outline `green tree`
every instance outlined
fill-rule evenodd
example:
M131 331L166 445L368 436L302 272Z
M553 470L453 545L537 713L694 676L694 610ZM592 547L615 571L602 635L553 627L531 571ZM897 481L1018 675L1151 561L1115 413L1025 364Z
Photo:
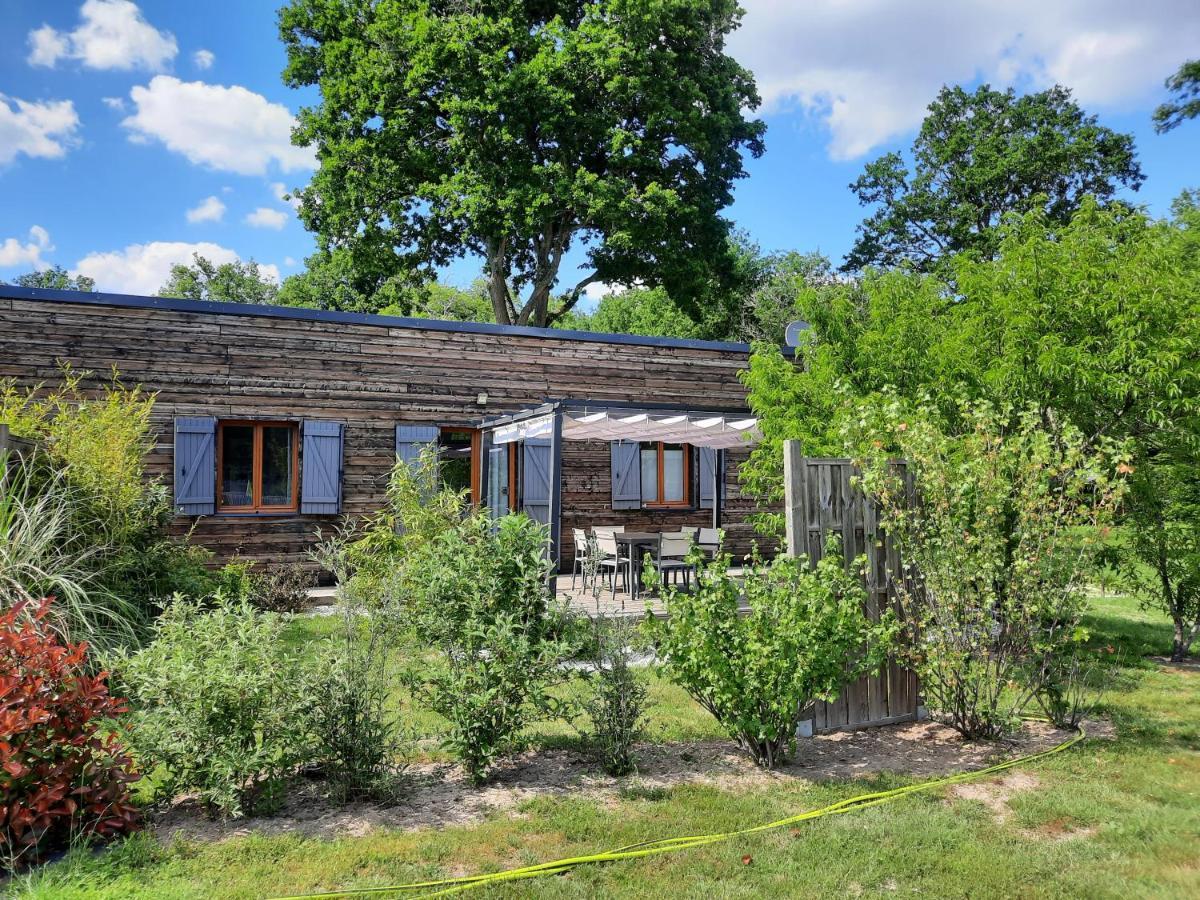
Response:
M1173 625L1172 660L1185 660L1200 631L1200 468L1196 462L1200 441L1200 433L1194 425L1163 431L1154 438L1151 452L1135 472L1131 480L1132 490L1129 512L1131 522L1129 551L1124 562L1129 580L1147 607L1160 609L1170 615Z
M1018 409L1034 406L1047 421L1059 418L1075 424L1092 444L1106 437L1133 440L1135 466L1150 455L1154 437L1191 419L1200 405L1200 216L1194 209L1175 221L1156 221L1120 206L1104 208L1089 200L1063 228L1043 209L1012 217L1001 227L996 259L957 257L945 276L897 270L869 273L860 283L805 289L798 306L812 326L795 366L771 347L753 355L746 379L764 437L743 474L755 491L777 497L782 485L781 440L799 438L810 455L843 453L838 426L856 399L890 388L906 399L929 398L953 424L960 397Z
M55 265L47 269L30 272L19 276L12 283L20 287L60 290L70 290L86 292L91 292L95 290L95 282L92 278L81 275L73 276L61 266Z
M555 326L570 329L604 333L687 338L697 338L698 324L674 303L662 288L635 288L626 291L611 293L603 297L591 313L572 312L559 320Z
M731 201L732 182L745 175L742 154L761 155L765 126L742 115L759 103L751 74L724 52L724 40L742 15L735 0L556 0L539 3L493 0L470 4L428 0L294 0L280 12L280 31L289 57L283 79L292 87L319 86L322 101L301 111L295 141L317 149L320 168L302 195L301 217L327 251L342 247L357 269L375 279L434 268L468 254L483 259L494 319L503 324L548 325L571 308L591 283L663 285L682 303L691 303L705 281L728 270L725 242L730 226L719 213ZM582 246L591 271L556 295L563 257Z
M258 263L252 260L246 262L236 261L218 265L199 254L193 254L193 265L176 264L172 266L168 281L156 292L159 297L175 297L184 299L257 304L275 304L279 287L261 272Z
M1165 86L1173 95L1171 99L1157 107L1153 115L1156 133L1161 134L1176 128L1186 120L1200 116L1200 59L1185 62L1176 73L1166 79Z
M996 253L1000 238L998 227L1005 213L1042 209L1053 223L1065 224L1087 194L1108 202L1121 185L1137 190L1143 180L1132 137L1101 126L1072 100L1069 89L1057 86L1038 93L1019 96L1011 89L999 92L984 84L972 93L960 87L944 87L932 104L911 150L914 170L910 173L899 153L889 153L868 164L862 176L850 185L861 205L878 207L858 227L858 236L842 268L850 272L869 266L890 267L906 261L927 272L959 251L971 250L988 259Z

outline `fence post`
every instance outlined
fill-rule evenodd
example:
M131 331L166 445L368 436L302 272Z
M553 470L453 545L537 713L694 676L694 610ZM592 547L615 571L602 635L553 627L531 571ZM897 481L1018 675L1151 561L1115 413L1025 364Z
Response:
M793 557L800 555L805 551L807 542L807 506L805 502L804 459L800 440L784 440L784 506L786 537L786 554Z

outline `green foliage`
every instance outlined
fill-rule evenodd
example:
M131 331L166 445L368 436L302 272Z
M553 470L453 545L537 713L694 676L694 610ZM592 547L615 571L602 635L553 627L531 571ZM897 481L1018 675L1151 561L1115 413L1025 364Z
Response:
M390 654L400 636L394 620L383 608L364 609L347 588L350 582L346 534L339 534L320 543L313 553L313 559L337 579L340 628L317 661L312 690L312 721L315 757L339 799L368 798L384 801L395 799L399 788L397 755L402 745L398 722L389 702L397 674Z
M0 420L16 434L36 441L39 449L21 498L8 508L43 508L47 519L37 526L43 536L39 546L53 550L53 565L44 564L42 569L65 582L73 579L79 588L61 596L73 639L86 639L102 647L132 640L149 615L156 599L181 591L199 596L212 588L204 567L206 552L165 536L172 513L171 504L163 485L146 477L143 463L153 444L149 427L154 395L120 384L115 375L110 383L84 387L91 375L64 369L64 384L52 390L18 390L12 382L0 382ZM22 533L32 540L32 529Z
M1165 86L1173 95L1171 99L1157 107L1153 115L1154 126L1157 133L1162 134L1177 127L1186 120L1200 116L1200 59L1184 62L1173 75L1166 79Z
M674 303L662 288L635 288L630 290L611 293L603 297L591 313L570 312L555 323L556 327L610 334L630 334L668 337L697 338L698 324Z
M156 294L162 297L174 297L186 299L268 305L276 302L278 286L260 270L258 263L252 260L243 263L239 260L218 265L197 253L193 253L193 265L176 264L172 266L168 280Z
M757 764L771 769L795 752L795 730L815 699L834 700L843 684L878 666L886 656L896 626L889 615L873 624L864 613L866 593L861 580L863 559L847 570L837 541L831 541L824 557L811 569L807 559L781 556L765 567L755 562L739 579L728 574L729 556L721 555L702 568L693 593L662 585L666 618L647 617L645 626L668 675L711 714ZM703 562L697 551L694 562Z
M1147 606L1163 610L1171 617L1173 628L1172 659L1185 659L1200 630L1200 468L1196 466L1195 439L1184 441L1164 431L1157 441L1156 452L1141 464L1131 478L1131 500L1129 504L1130 538L1122 569L1134 592Z
M1200 293L1200 266L1193 212L1174 222L1152 222L1140 214L1085 203L1066 228L1058 228L1045 212L1035 211L1005 222L996 260L956 258L952 280L901 271L868 274L860 283L803 290L799 304L802 316L813 324L796 366L769 347L756 351L745 379L765 437L742 474L751 488L768 497L782 496L782 439L798 438L809 455L844 453L840 423L857 398L867 398L888 387L909 400L927 397L952 426L958 414L960 396L1016 410L1036 406L1043 417L1071 421L1089 437L1133 438L1135 462L1149 453L1149 442L1157 432L1193 415L1200 397Z
M1040 210L1055 224L1064 226L1087 195L1108 201L1121 185L1136 190L1143 181L1132 138L1099 125L1073 101L1069 90L1059 86L1019 97L1012 89L997 91L984 84L972 93L958 87L944 87L931 105L911 152L914 167L911 176L900 154L892 152L868 164L863 175L850 186L862 205L879 207L858 228L859 235L843 267L850 272L870 266L892 267L905 260L922 270L933 270L958 252L969 250L986 259L996 255L1001 237L997 229L1006 213Z
M934 408L910 408L894 400L860 405L849 444L862 448L863 486L879 505L881 524L896 543L908 575L895 583L908 633L909 664L919 675L928 707L967 737L996 737L1015 726L1028 701L1048 687L1058 689L1056 660L1085 636L1080 627L1088 575L1125 486L1120 472L1128 467L1118 448L1093 451L1077 428L1044 422L1036 409L1014 415L980 403L960 410L961 431L947 432ZM910 483L885 456L893 448L907 463Z
M301 217L328 253L335 247L352 257L352 270L377 283L435 268L468 253L484 258L493 316L500 323L545 325L572 306L589 283L665 285L675 297L686 298L729 262L722 250L730 226L718 213L730 203L732 183L744 175L742 153L761 154L764 124L742 117L759 103L750 73L724 53L724 38L737 24L741 14L734 0L680 0L651 4L621 0L559 0L546 4L503 2L477 6L408 0L382 4L369 0L293 0L280 12L280 32L289 57L284 79L291 87L320 86L321 102L300 111L297 141L317 148L321 166L302 196ZM564 292L555 310L551 303L565 253L582 244L593 272Z
M85 275L73 276L65 269L57 264L48 268L31 272L18 276L13 283L20 287L60 290L72 290L86 292L91 292L95 290L95 281Z
M420 701L447 719L449 726L444 742L475 782L483 782L498 757L509 749L523 728L558 711L550 689L567 678L558 665L570 652L564 608L551 603L547 588L550 565L546 556L546 528L522 514L506 516L493 523L484 511L472 511L458 526L435 537L410 558L411 614L418 639L438 652L440 666L409 672L408 680Z
M280 802L285 779L312 756L309 728L310 699L304 669L282 640L283 618L256 610L246 601L217 597L208 603L176 597L154 623L151 642L137 652L122 651L110 660L115 675L133 710L124 725L126 737L143 771L155 771L158 793L169 798L182 791L194 791L210 809L232 818L251 812L269 812Z
M649 695L646 677L638 673L630 664L637 631L624 620L599 617L591 622L592 645L588 660L592 667L586 674L590 684L590 693L583 699L583 707L591 724L589 739L604 770L612 776L625 776L636 769L634 746L644 735L648 721L646 714Z

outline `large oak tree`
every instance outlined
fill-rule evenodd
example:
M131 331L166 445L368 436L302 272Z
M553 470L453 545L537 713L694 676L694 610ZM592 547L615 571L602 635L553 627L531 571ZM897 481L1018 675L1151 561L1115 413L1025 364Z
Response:
M1073 101L1069 90L1057 86L1042 92L1018 96L1012 89L997 91L984 84L972 93L960 87L943 88L931 106L911 150L912 172L899 153L889 153L868 164L862 176L850 186L862 205L877 207L858 227L859 235L842 268L850 272L867 266L890 267L905 261L926 272L939 266L955 253L971 249L984 258L994 257L1000 241L998 227L1004 214L1042 208L1054 223L1065 224L1087 195L1108 202L1122 184L1136 191L1143 180L1131 137L1102 126Z
M726 208L735 180L744 176L743 153L761 154L764 123L745 117L759 102L752 75L724 52L724 38L740 21L735 0L294 0L280 12L280 30L289 57L284 79L291 87L318 86L320 102L301 111L294 139L317 150L319 169L302 196L301 216L326 251L350 252L354 266L376 278L435 269L469 253L482 258L494 315L499 323L547 325L572 307L590 283L662 285L686 306L728 264ZM589 270L579 281L559 287L563 257L576 246L584 247Z

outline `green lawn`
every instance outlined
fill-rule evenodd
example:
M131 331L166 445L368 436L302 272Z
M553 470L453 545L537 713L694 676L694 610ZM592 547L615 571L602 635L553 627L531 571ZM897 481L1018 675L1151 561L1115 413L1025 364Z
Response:
M1035 767L1042 787L1011 796L1011 815L1001 824L984 804L935 793L805 825L668 856L618 863L477 893L491 897L678 896L712 898L810 895L980 897L1200 897L1200 671L1161 668L1143 656L1167 651L1170 636L1163 618L1142 612L1124 598L1097 598L1089 622L1097 648L1113 647L1122 656L1102 711L1116 724L1116 740L1090 740ZM71 857L10 888L19 896L40 898L247 897L389 883L512 867L666 836L727 830L777 818L871 790L904 784L905 779L891 778L811 785L795 782L740 792L689 786L603 804L582 799L541 799L523 806L520 817L500 816L476 826L408 834L387 832L333 841L253 836L213 845L179 844L162 850L142 836L102 853ZM670 686L656 682L657 724L670 739L712 736L714 730L700 711ZM563 739L566 729L550 728L531 736L544 744ZM325 625L308 623L298 641L330 633Z

